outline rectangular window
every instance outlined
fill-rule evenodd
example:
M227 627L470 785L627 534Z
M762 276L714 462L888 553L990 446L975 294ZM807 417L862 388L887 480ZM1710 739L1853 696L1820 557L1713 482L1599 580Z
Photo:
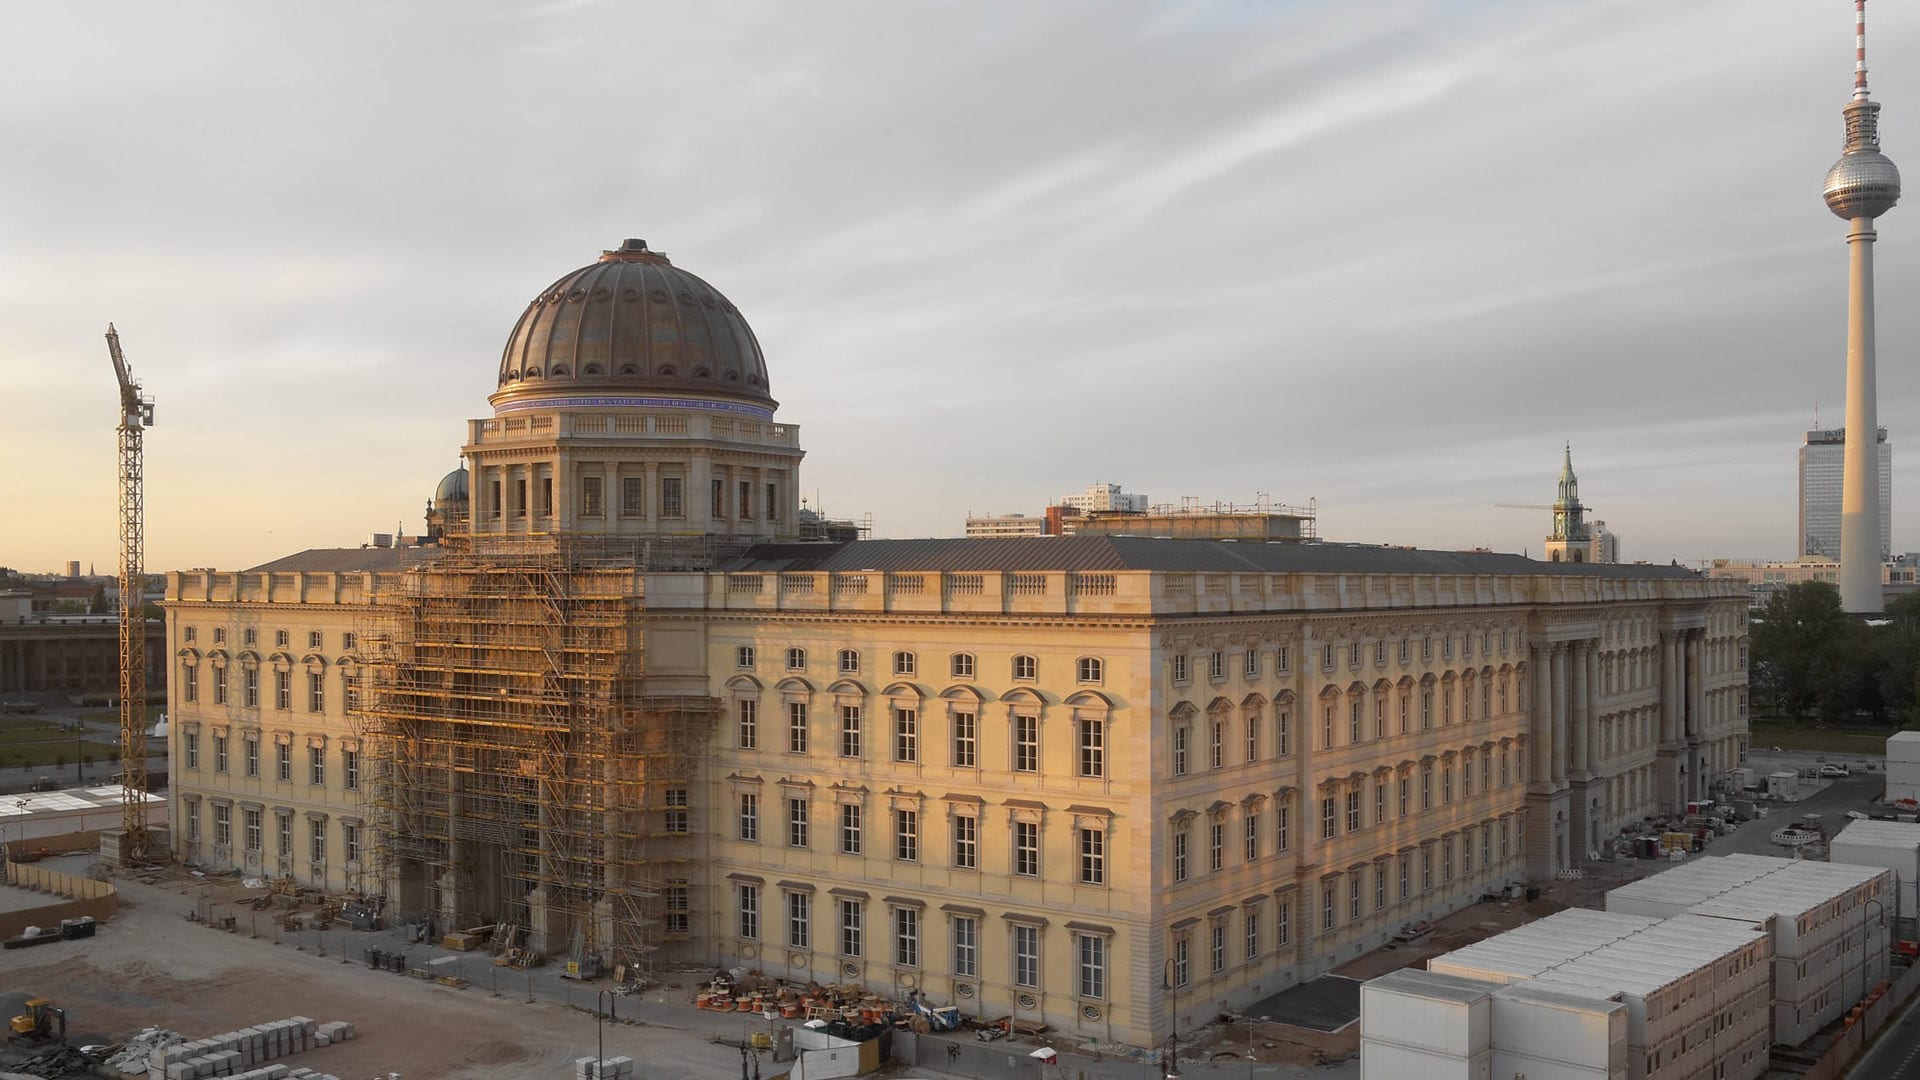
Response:
M863 807L858 804L843 804L840 808L840 835L839 850L842 854L857 855L862 854Z
M289 632L283 629L275 631L275 645L279 648L285 648L289 647L290 639Z
M1275 667L1277 673L1284 674L1290 671L1290 649L1286 646L1281 646L1276 651Z
M1351 744L1359 744L1363 739L1363 727L1364 703L1357 699L1349 703L1349 738Z
M293 855L293 816L289 813L278 813L276 817L277 833L277 855L284 859L291 859Z
M1363 906L1364 884L1362 877L1358 872L1349 876L1349 921L1359 921L1363 915Z
M276 746L276 777L281 782L291 782L292 762L291 745L287 743L281 743Z
M811 895L806 893L791 892L787 894L787 943L791 948L805 949L810 947Z
M1334 747L1335 731L1335 707L1331 704L1326 704L1323 709L1323 749L1330 749Z
M1209 675L1212 680L1224 679L1226 674L1226 668L1225 653L1221 651L1213 651L1209 657Z
M360 783L360 776L359 755L357 750L349 749L342 749L344 780L345 790L358 790Z
M231 805L215 804L214 809L214 843L222 847L231 846Z
M977 715L970 712L956 712L951 714L952 730L952 766L960 768L974 768L977 762Z
M1245 823L1245 860L1250 862L1260 858L1260 833L1259 828L1260 818L1258 814L1249 812L1246 816Z
M1014 854L1012 872L1019 876L1038 877L1040 872L1040 851L1039 826L1038 822L1014 821L1013 826Z
M1346 831L1351 832L1358 831L1362 824L1362 793L1357 788L1346 793Z
M1429 763L1422 766L1420 774L1420 789L1419 810L1426 811L1432 809L1433 765Z
M1104 777L1105 742L1104 737L1104 721L1096 718L1083 718L1077 721L1079 776L1090 778Z
M752 940L760 938L760 930L759 885L741 883L737 887L738 931L740 938Z
M757 701L753 699L741 699L736 703L737 721L737 746L743 749L757 749Z
M1445 765L1441 771L1442 805L1451 804L1453 800L1453 770L1450 765Z
M805 848L809 846L809 805L806 799L790 797L787 801L789 824L789 846L797 848Z
M1470 830L1462 835L1460 847L1461 869L1463 876L1471 876L1474 867L1473 848L1473 837Z
M359 675L344 671L342 675L343 693L343 709L349 713L356 713L360 707Z
M581 517L599 518L604 516L603 477L588 476L581 479Z
M1172 746L1171 763L1173 775L1178 776L1186 775L1188 769L1188 745L1191 729L1184 725L1177 725L1172 730Z
M549 476L540 477L538 490L539 496L538 514L543 517L551 517L554 511L553 478Z
M665 791L665 808L663 820L663 831L669 834L683 835L689 833L689 791L684 788L670 788Z
M1027 988L1037 988L1040 984L1039 978L1040 966L1040 927L1016 922L1012 927L1013 981L1016 986Z
M1348 650L1348 660L1350 668L1356 668L1360 666L1362 662L1362 644L1358 641L1349 643Z
M857 705L845 705L840 708L841 718L841 733L840 756L847 758L858 758L862 756L861 735L861 708Z
M250 736L243 739L244 772L247 777L259 777L259 744L258 739Z
M1106 883L1105 866L1105 830L1085 828L1080 830L1080 882L1084 884L1101 885Z
M229 772L229 760L228 737L217 733L213 738L215 772L224 773Z
M309 762L310 768L310 786L325 786L325 751L323 746L310 746Z
M199 737L197 732L190 732L183 735L182 740L185 751L186 760L185 764L188 769L196 770L200 769L199 758Z
M1400 734L1404 735L1410 732L1410 701L1409 696L1403 690L1398 699L1398 729Z
M225 669L216 667L213 672L213 697L215 706L225 706L228 702L228 686Z
M1398 861L1398 893L1401 900L1407 900L1410 896L1410 864L1411 856L1407 854L1400 854Z
M660 481L661 487L661 516L665 518L684 518L684 494L683 479L678 477L662 477Z
M1331 883L1322 885L1322 909L1321 932L1329 935L1335 927L1337 914L1336 906L1337 898L1335 885Z
M742 669L753 669L756 665L756 649L750 645L736 646L736 667Z
M1210 970L1216 974L1222 972L1226 965L1226 925L1224 920L1216 920L1209 926L1209 948Z
M1183 934L1175 939L1172 958L1173 976L1172 980L1175 987L1184 987L1190 982L1190 940Z
M213 643L217 645L226 643L227 638L227 632L225 628L221 627L216 627L213 631Z
M895 860L906 862L918 862L918 812L911 809L896 808L894 812L895 838Z
M953 862L956 868L971 869L977 868L978 836L978 818L970 814L956 815L951 818L953 842Z
M1246 763L1256 763L1259 759L1259 743L1260 721L1257 713L1246 717L1245 738Z
M315 713L323 713L325 709L324 674L319 672L310 672L308 680L309 684L309 711Z
M1473 794L1473 761L1471 757L1463 753L1461 768L1461 780L1463 797L1471 798Z
M741 519L751 519L753 515L751 510L752 500L752 486L750 481L742 480L737 483L738 515Z
M769 481L764 485L765 503L765 516L768 521L778 521L780 517L778 499L778 488L776 483Z
M1454 873L1454 849L1452 837L1443 838L1441 850L1442 858L1442 882L1449 884L1453 881Z
M724 481L720 479L712 479L710 485L711 516L715 518L724 518L726 514Z
M1256 961L1260 955L1260 911L1254 907L1243 907L1245 959L1249 962Z
M1015 714L1010 719L1013 743L1012 771L1033 773L1038 771L1039 757L1038 720L1036 716Z
M1225 834L1225 822L1215 821L1209 825L1209 858L1210 870L1214 872L1222 870L1224 866Z
M275 671L275 691L276 709L283 710L291 710L291 673L284 671Z
M917 711L910 709L896 709L894 713L895 719L895 734L894 761L911 764L918 761L918 726Z
M1388 784L1386 780L1380 779L1374 784L1375 824L1385 824L1388 819Z
M952 960L953 973L959 977L976 977L978 969L979 922L976 918L964 916L954 916L951 921L953 955Z
M1321 839L1330 840L1335 837L1337 825L1337 808L1335 796L1327 796L1322 798L1321 809Z
M919 965L919 910L907 907L893 908L894 922L894 963L899 966L913 967Z
M1216 770L1222 768L1224 763L1225 721L1216 718L1210 724L1210 768Z
M808 721L807 706L805 702L788 702L787 707L788 724L787 729L788 753L806 754L808 750Z
M1388 901L1386 864L1382 862L1377 864L1374 869L1374 905L1376 910L1384 910Z
M1107 938L1092 934L1081 934L1077 936L1079 963L1079 996L1086 999L1100 1000L1105 998L1107 967L1106 950Z
M1279 708L1276 713L1276 756L1283 757L1290 756L1291 750L1290 710L1286 708Z
M1336 667L1337 659L1336 645L1332 643L1323 644L1322 668L1326 671L1332 671Z
M246 850L257 852L262 851L263 845L262 810L248 808L243 811L244 841Z
M182 672L182 684L183 700L189 703L195 703L198 699L198 666L184 666Z
M758 840L758 807L759 795L750 792L739 794L738 836L740 840L754 842Z
M323 820L313 819L310 823L309 853L312 866L316 868L323 867L327 861L327 844L325 830L325 824Z
M1411 776L1403 773L1398 780L1398 792L1399 816L1404 818L1410 814L1411 788Z
M1188 857L1189 835L1184 829L1173 833L1171 837L1172 847L1171 861L1173 878L1176 883L1186 881L1188 877Z
M1276 809L1276 852L1284 854L1290 850L1290 826L1291 804L1282 803Z
M839 953L844 956L857 957L863 955L864 903L858 900L843 898L839 902Z
M1481 831L1481 865L1486 866L1491 866L1491 849L1493 830L1492 824L1485 824Z
M1250 648L1244 655L1243 672L1244 677L1249 680L1258 679L1260 672L1259 653L1257 649Z
M346 860L349 864L358 862L361 857L361 831L358 825L342 823L343 853Z
M248 668L244 672L244 694L243 703L246 708L258 708L260 690L258 669Z
M1291 930L1291 902L1284 900L1277 903L1276 908L1276 943L1278 947L1284 948L1290 944Z
M1172 672L1172 681L1176 683L1184 683L1189 680L1188 657L1183 654L1176 654L1171 658Z
M1433 718L1432 714L1433 694L1432 689L1422 689L1421 696L1420 725L1423 731L1431 729Z
M1430 844L1421 848L1421 871L1420 890L1423 895L1432 891L1433 885L1433 850Z
M645 509L645 477L621 477L621 516L635 518L643 516Z

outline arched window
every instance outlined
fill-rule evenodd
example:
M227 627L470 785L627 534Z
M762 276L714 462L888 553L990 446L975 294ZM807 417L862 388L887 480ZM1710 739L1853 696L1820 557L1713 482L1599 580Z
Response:
M1021 654L1012 657L1012 676L1015 680L1032 681L1037 679L1037 660L1033 655Z
M1104 681L1104 664L1100 658L1092 657L1082 657L1077 662L1077 681L1082 684L1098 684Z

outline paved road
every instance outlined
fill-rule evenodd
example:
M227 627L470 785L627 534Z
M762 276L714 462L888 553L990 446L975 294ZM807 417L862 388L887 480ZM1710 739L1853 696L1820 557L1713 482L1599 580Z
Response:
M1916 996L1902 1015L1882 1033L1875 1044L1861 1057L1848 1076L1849 1080L1920 1080L1920 996Z

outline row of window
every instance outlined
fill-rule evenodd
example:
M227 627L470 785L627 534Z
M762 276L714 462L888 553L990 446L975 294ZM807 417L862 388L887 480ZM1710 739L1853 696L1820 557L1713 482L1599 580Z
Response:
M928 917L920 905L888 904L884 931L890 943L870 958L886 960L899 967L918 968L926 966L924 934ZM1021 988L1042 989L1043 961L1042 949L1047 929L1042 923L1012 920L1006 922L1009 984ZM1075 966L1074 994L1080 999L1105 1000L1108 996L1110 940L1104 933L1074 931L1070 934ZM834 950L844 958L869 958L870 903L861 897L833 896L828 901L833 922ZM955 913L947 916L947 974L956 978L980 978L982 967L982 916ZM811 891L782 889L785 945L795 949L812 949L815 937L815 896ZM760 941L764 935L761 884L736 883L737 935L745 941Z
M1008 872L1015 876L1042 878L1042 830L1040 822L1016 817L1008 821ZM1108 830L1084 823L1074 828L1077 856L1073 880L1079 884L1104 885L1108 884ZM891 810L882 852L898 862L923 861L923 822L920 810L896 806ZM842 855L863 856L871 854L867 808L861 803L838 803L830 825L832 849ZM977 811L953 813L948 818L948 865L958 869L980 869L981 846L980 818ZM785 845L794 848L812 848L814 838L813 803L805 797L787 796L785 801ZM740 792L736 798L736 837L743 842L762 842L762 798L757 792Z
M1268 757L1285 758L1293 753L1292 707L1285 704L1274 704L1271 740L1263 738L1264 710L1249 708L1242 719L1240 749L1231 750L1231 719L1224 710L1214 710L1206 723L1206 767L1212 771L1226 767L1230 753L1239 753L1241 761L1250 765ZM1418 692L1418 728L1414 727L1414 694L1404 688L1397 697L1398 734L1406 735L1434 730L1437 699L1439 723L1442 727L1453 725L1455 695L1445 683L1437 696L1432 688L1424 685ZM1323 696L1322 750L1368 741L1368 712L1365 688L1347 693L1346 743L1339 743L1339 710L1336 692ZM1173 776L1186 776L1193 768L1193 729L1190 723L1176 722L1171 727L1170 768ZM1387 691L1376 691L1373 696L1371 715L1371 739L1384 739L1390 734ZM1491 720L1493 680L1482 679L1480 719ZM1463 723L1474 721L1473 694L1464 686L1459 696ZM1509 699L1507 682L1498 679L1498 700L1501 713L1506 713Z
M1077 682L1084 684L1098 684L1104 682L1104 661L1096 657L1081 657L1075 662ZM1011 657L1011 676L1015 681L1032 682L1038 679L1038 659L1032 655L1022 654ZM976 677L977 664L975 654L955 653L949 656L949 674L953 679L970 680ZM855 649L841 649L835 655L836 670L840 675L857 676L863 672L862 652ZM891 657L892 675L903 677L919 676L918 655L911 651L894 651ZM790 672L806 672L809 654L805 648L790 647L785 650L785 669ZM736 646L736 667L749 670L756 668L757 654L754 645Z
M1349 670L1361 668L1369 650L1364 642L1352 641L1343 647L1336 643L1324 643L1321 648L1321 670L1335 671L1344 655ZM1229 671L1228 654L1221 649L1206 654L1205 663L1208 680L1225 681ZM1242 657L1241 672L1246 679L1261 678L1264 652L1250 648ZM1191 680L1192 658L1185 653L1171 656L1173 682L1181 684ZM1274 674L1287 674L1292 671L1290 646L1279 646L1270 653ZM1370 652L1375 667L1388 665L1390 642L1383 639L1373 641ZM1411 663L1416 639L1400 638L1394 651L1400 664ZM1421 637L1417 645L1421 662L1432 662L1435 654L1435 638ZM1439 655L1444 662L1454 660L1456 639L1449 635L1439 638ZM1492 631L1481 631L1479 656L1490 658L1495 656ZM1474 657L1474 634L1460 635L1460 655L1464 660ZM1508 655L1511 650L1509 630L1499 631L1498 644L1499 655Z
M262 776L261 739L250 732L241 738L239 750L240 774L250 779ZM306 749L304 775L309 786L324 787L327 781L327 757L325 746L309 745ZM228 774L234 773L232 740L227 734L211 734L212 772ZM289 742L276 742L273 747L273 776L277 782L290 783L294 781L294 748ZM348 790L358 790L361 782L360 752L356 749L343 748L340 753L344 787ZM184 731L180 737L185 769L198 771L202 768L200 732Z
M532 487L526 477L513 480L511 505L502 506L503 483L497 479L489 482L481 512L487 516L527 518L530 506L535 517L551 517L554 513L554 494L552 477L540 477ZM756 516L755 483L750 480L739 480L732 489L732 500L726 479L710 479L709 513L712 518L750 520ZM609 512L608 493L604 476L580 476L579 515L584 518L605 518ZM641 518L647 515L648 478L629 476L620 478L618 517ZM682 477L666 476L658 478L659 517L674 519L686 517L685 483ZM758 513L768 521L781 520L778 483L770 480L762 485ZM537 501L529 504L530 492Z
M264 810L243 806L240 817L240 847L246 852L264 853ZM274 812L275 852L277 858L291 860L294 856L295 832L293 809L276 808ZM212 843L221 847L233 847L235 842L234 806L220 801L212 805ZM327 821L320 817L310 817L308 830L309 860L314 867L323 867L327 861ZM340 827L343 854L347 862L356 863L363 857L361 824L342 821ZM199 800L184 800L181 809L188 843L198 845L202 840L202 826Z
M243 665L239 669L239 706L250 709L261 709L261 672L257 666ZM307 671L304 700L306 712L318 714L326 711L326 676L324 671ZM289 670L274 670L272 708L279 711L292 711L294 707L294 673ZM179 679L180 700L188 705L200 702L200 665L182 663ZM213 706L228 706L233 688L225 667L214 666L210 678ZM360 702L359 675L344 670L341 675L345 711L357 712Z
M324 635L320 630L307 631L307 648L320 649L324 647ZM258 630L250 628L242 630L243 646L255 648L258 644ZM340 648L345 651L351 651L357 646L354 632L341 632ZM187 625L181 628L183 644L194 644L197 640L197 626ZM291 633L284 629L274 631L276 647L285 648L290 647ZM212 630L212 643L218 645L227 643L227 628L215 626Z
M1039 774L1041 767L1041 722L1037 715L1012 710L1007 719L1007 768L1014 772ZM1073 719L1075 776L1100 779L1107 775L1107 740L1105 719L1080 714ZM891 708L891 730L882 734L892 762L910 764L931 763L923 745L923 724L919 709ZM948 711L947 764L955 768L980 769L981 726L978 712L967 710ZM865 711L862 705L846 703L838 705L835 750L840 758L859 759L867 755L868 737ZM785 750L791 754L810 754L812 744L809 704L802 701L785 702ZM759 750L761 743L758 699L742 698L735 702L735 747L746 750Z
M1320 888L1320 932L1330 936L1342 925L1343 904L1345 923L1361 922L1368 915L1369 882L1371 886L1371 911L1376 915L1388 912L1394 895L1402 903L1414 898L1416 853L1409 851L1376 860L1370 871L1356 870L1323 878ZM1513 821L1488 822L1423 844L1418 851L1418 895L1426 896L1435 890L1435 857L1438 852L1440 887L1449 887L1459 878L1494 869L1494 838L1498 826L1498 860L1507 861L1517 839ZM1264 902L1241 905L1241 959L1250 964L1263 959L1268 948L1264 935L1264 906ZM1229 923L1231 912L1211 916L1205 939L1207 969L1217 976L1230 965ZM1175 987L1189 986L1193 977L1194 943L1192 931L1175 930L1170 940L1171 980ZM1277 898L1273 918L1273 950L1289 947L1294 931L1293 893ZM1301 928L1311 932L1311 923ZM1478 840L1478 862L1474 857Z

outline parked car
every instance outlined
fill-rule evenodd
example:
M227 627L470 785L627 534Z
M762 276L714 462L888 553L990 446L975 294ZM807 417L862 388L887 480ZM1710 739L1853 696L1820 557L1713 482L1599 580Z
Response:
M1844 778L1850 776L1849 770L1843 766L1828 764L1820 767L1818 775L1822 778Z

